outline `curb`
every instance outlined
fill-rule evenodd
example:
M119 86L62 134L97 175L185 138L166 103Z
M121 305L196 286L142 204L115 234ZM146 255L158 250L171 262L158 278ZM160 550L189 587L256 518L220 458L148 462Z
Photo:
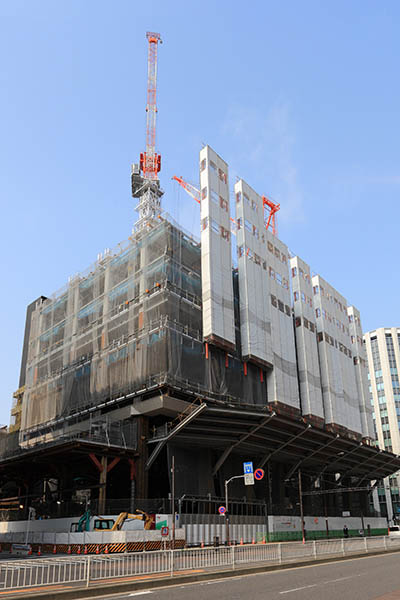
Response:
M21 591L0 593L0 600L4 597L11 600L30 598L37 600L77 600L94 597L125 593L143 590L161 588L183 584L188 584L206 580L220 579L281 570L286 570L305 566L316 565L349 560L356 558L364 558L400 552L400 549L394 549L389 551L385 550L366 553L358 553L321 559L305 560L291 563L272 565L262 565L251 567L239 567L227 570L207 572L201 574L168 576L161 578L119 583L107 583L103 581L88 587L74 587L73 589L45 592L26 589Z

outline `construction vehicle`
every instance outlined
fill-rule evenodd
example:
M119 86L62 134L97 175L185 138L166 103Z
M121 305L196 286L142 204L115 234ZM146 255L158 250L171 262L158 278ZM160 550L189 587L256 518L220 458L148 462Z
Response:
M144 521L144 529L147 530L151 529L154 522L154 517L143 511L137 509L136 512L140 514L131 514L127 512L121 512L118 516L115 521L112 519L105 519L101 517L96 517L94 524L94 531L118 531L122 529L122 527L126 520L140 520Z

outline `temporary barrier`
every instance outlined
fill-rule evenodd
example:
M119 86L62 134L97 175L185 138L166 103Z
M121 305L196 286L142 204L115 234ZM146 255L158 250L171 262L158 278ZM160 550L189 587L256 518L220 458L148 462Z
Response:
M185 550L171 550L113 555L58 557L0 561L0 579L2 590L32 588L49 585L85 582L88 587L90 582L114 578L177 572L184 570L199 569L220 569L229 568L234 569L239 565L255 563L263 563L267 565L287 564L328 557L347 556L377 552L400 551L400 538L382 536L369 538L365 537L315 541L307 541L304 545L300 542L276 543L270 544L261 543L203 548L192 548Z

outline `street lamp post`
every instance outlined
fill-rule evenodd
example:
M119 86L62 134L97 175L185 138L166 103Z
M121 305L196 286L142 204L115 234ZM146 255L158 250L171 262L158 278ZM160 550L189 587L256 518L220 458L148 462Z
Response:
M228 495L228 485L231 481L235 479L243 478L246 476L244 475L237 475L239 476L234 476L227 480L225 480L225 505L226 511L225 515L226 533L226 546L230 545L229 528L229 516Z

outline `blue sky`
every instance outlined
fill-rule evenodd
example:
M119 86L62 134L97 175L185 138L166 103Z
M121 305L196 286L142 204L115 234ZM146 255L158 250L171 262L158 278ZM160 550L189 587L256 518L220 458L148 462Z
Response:
M218 2L106 0L0 0L0 99L1 289L0 422L8 423L12 394L18 383L26 305L40 295L50 295L65 284L69 276L86 269L103 249L127 238L136 217L130 191L130 165L144 148L147 62L146 30L161 31L164 42L159 51L158 148L163 158L161 178L165 191L164 208L188 229L199 234L199 207L170 181L174 173L197 182L198 154L203 142L209 144L229 163L231 188L239 175L260 192L280 201L279 237L361 311L364 331L382 326L399 326L400 276L397 266L400 226L400 77L400 4L396 1L254 1L247 5L236 0Z

